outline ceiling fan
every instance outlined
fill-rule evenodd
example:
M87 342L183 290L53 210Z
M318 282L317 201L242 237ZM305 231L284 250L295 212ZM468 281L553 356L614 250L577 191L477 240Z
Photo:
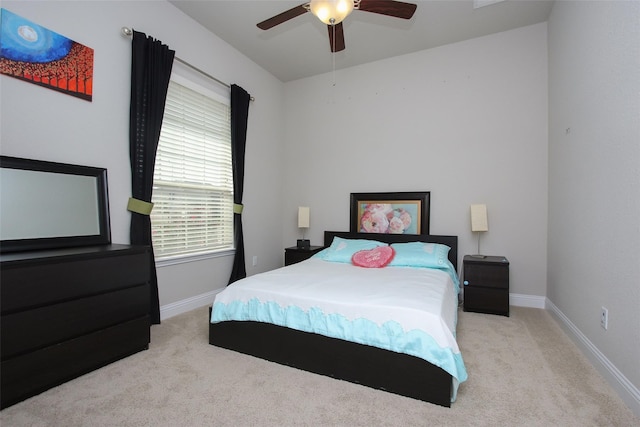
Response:
M414 4L391 0L311 0L310 2L300 5L274 16L257 24L260 29L267 30L282 23L308 12L312 13L328 26L329 37L331 52L337 52L345 49L344 35L342 22L354 9L379 14L405 19L411 19L418 5Z

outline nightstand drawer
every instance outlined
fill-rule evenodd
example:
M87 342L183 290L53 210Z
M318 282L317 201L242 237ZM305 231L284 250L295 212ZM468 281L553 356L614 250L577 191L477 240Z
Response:
M509 295L508 290L497 289L493 288L472 287L466 286L464 289L464 310L467 311L502 315L509 316Z
M464 275L465 286L470 287L486 287L493 288L508 289L509 285L509 273L508 264L505 266L498 266L475 264L465 264Z

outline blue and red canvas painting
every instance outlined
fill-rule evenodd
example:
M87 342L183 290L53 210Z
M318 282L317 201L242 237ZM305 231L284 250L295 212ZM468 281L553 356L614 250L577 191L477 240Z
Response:
M93 80L93 62L94 50L19 16L5 9L0 9L0 73L90 101L92 100Z

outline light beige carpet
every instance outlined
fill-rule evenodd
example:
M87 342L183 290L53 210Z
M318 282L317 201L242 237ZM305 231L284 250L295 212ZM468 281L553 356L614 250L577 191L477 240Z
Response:
M152 341L150 349L117 362L1 411L0 420L2 427L25 426L405 426L640 426L640 422L617 396L545 310L514 307L510 317L459 312L458 338L469 375L469 380L461 385L457 400L450 409L301 371L208 345L208 311L206 307L164 321L162 325L152 327Z

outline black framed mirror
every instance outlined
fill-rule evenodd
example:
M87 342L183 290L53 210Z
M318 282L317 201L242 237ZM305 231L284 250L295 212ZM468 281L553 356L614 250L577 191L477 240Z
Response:
M52 249L79 246L104 245L111 243L108 196L107 169L5 156L0 156L0 252L5 253L22 251Z

